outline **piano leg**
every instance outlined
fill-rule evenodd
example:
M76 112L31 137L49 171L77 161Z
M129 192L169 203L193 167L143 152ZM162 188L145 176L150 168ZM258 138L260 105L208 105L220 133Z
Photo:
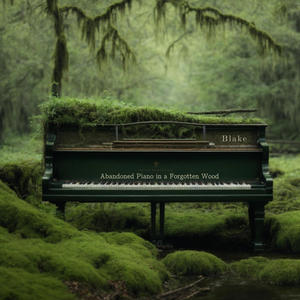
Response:
M153 242L154 243L158 246L160 246L163 244L164 236L164 231L165 211L165 204L164 202L160 202L159 208L160 212L159 221L160 225L159 232L159 236L157 236L156 231L156 217L157 203L155 202L151 202L151 238Z
M56 211L56 215L57 217L63 219L64 221L65 217L65 208L66 202L64 201L60 201L62 202L57 202L56 205L57 207Z
M165 204L164 202L160 202L160 240L163 244L164 236L164 229L165 213Z
M264 214L265 216L264 209L265 203L249 203L249 222L251 230L252 240L255 252L263 251L264 249Z
M152 241L154 241L155 243L156 237L156 211L157 203L155 202L151 202L151 237Z

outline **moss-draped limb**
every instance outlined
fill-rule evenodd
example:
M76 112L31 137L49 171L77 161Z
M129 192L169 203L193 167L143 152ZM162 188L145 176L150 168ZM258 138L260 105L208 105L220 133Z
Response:
M93 18L87 16L83 10L76 6L69 6L59 7L57 0L46 0L46 10L48 14L53 17L54 23L54 27L56 38L56 46L54 54L54 61L55 59L52 81L52 94L55 96L61 96L61 86L64 72L68 70L69 58L63 24L65 19L69 13L76 15L79 28L81 29L82 37L93 50L95 48L96 38L96 33L100 31L104 34L100 49L97 55L97 60L99 67L102 62L100 58L104 58L108 50L104 47L108 45L107 41L111 41L111 57L115 58L115 51L118 50L122 60L123 68L126 68L128 60L134 61L134 55L126 41L120 36L116 28L112 27L112 24L116 21L118 13L120 14L124 14L125 10L131 8L132 0L123 0L109 6L104 13Z
M254 40L258 42L261 50L261 53L265 53L267 51L271 51L277 54L281 54L282 50L281 46L275 42L269 34L257 28L256 28L255 24L248 21L240 17L229 14L224 14L219 10L215 8L211 7L195 7L190 5L188 1L162 0L157 0L155 10L155 21L158 26L166 17L166 6L168 3L174 6L178 9L179 15L181 22L182 27L185 29L186 24L188 16L193 12L195 16L195 24L200 28L208 30L209 34L213 33L218 27L223 26L227 24L233 26L246 30Z
M113 59L114 59L116 55L116 51L118 51L119 52L124 70L127 69L127 65L128 61L135 62L136 60L135 56L133 52L127 43L120 35L117 29L111 25L107 32L104 36L101 42L101 45L98 51L96 56L99 67L101 70L102 64L106 62L109 56ZM110 43L111 47L109 48L108 46ZM110 50L110 53L108 53L108 50Z
M104 13L93 18L87 16L83 10L76 6L65 6L60 9L61 13L65 14L66 16L70 13L76 15L78 24L81 30L82 36L86 41L92 48L95 48L96 38L96 32L100 31L103 33L105 33L107 29L110 30L110 25L115 23L117 19L117 15L121 13L121 15L125 13L126 9L130 9L132 4L132 0L124 0L113 4L108 7Z

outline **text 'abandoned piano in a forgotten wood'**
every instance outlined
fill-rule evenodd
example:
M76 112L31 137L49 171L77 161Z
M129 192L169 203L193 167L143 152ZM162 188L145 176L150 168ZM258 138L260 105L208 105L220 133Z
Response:
M49 128L45 136L45 173L43 177L43 200L55 203L62 212L67 201L90 202L151 202L151 221L153 234L155 234L155 221L157 203L160 208L160 235L163 236L165 203L176 202L247 202L249 209L249 222L252 234L253 245L255 250L262 250L264 245L263 235L264 221L264 207L272 198L273 188L272 179L268 170L268 146L265 140L265 124L203 124L183 122L161 121L150 121L122 124L115 124L99 126L79 132L67 127ZM183 127L191 127L196 133L195 138L185 139L168 139L136 138L124 133L124 128L143 126L151 127L156 124Z

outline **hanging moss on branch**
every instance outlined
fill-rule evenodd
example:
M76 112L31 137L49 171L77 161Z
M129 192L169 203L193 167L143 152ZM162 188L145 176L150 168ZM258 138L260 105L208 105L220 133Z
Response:
M116 54L116 50L118 50L120 54L122 63L123 69L126 70L128 66L127 64L129 59L132 63L136 61L135 55L126 42L119 34L118 30L114 27L110 26L109 30L103 38L102 40L100 49L97 52L97 61L100 69L101 71L102 64L106 62L109 57L110 57L115 60ZM111 47L109 48L110 50L110 55L107 51L108 48L107 44L109 44L110 42Z
M255 27L255 24L237 16L229 14L224 14L218 9L211 7L195 7L190 5L188 1L160 0L157 0L155 10L155 21L157 25L161 24L166 18L166 6L168 3L176 7L178 11L182 27L185 29L189 15L194 12L195 24L201 29L207 30L209 36L215 33L216 29L220 27L224 27L226 25L235 26L248 32L253 39L259 44L261 53L263 54L267 51L270 51L280 55L282 52L281 46L274 41L269 34Z

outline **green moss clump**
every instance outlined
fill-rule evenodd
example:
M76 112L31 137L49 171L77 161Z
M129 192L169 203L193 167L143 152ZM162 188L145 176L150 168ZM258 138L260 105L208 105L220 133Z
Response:
M0 252L0 266L11 270L17 268L34 275L49 276L58 281L76 281L100 290L107 290L112 287L111 282L122 281L130 293L136 295L152 294L160 292L162 288L162 283L168 276L165 266L156 259L156 252L153 245L131 233L107 233L99 234L86 231L81 232L59 219L40 211L17 197L17 195L0 181L0 239L1 243ZM12 285L9 281L8 286Z
M55 98L42 105L43 119L45 126L52 125L59 127L63 124L77 126L81 127L108 124L133 122L142 121L153 121L157 120L162 121L178 121L202 123L212 124L213 123L232 123L236 124L243 123L261 123L261 120L257 119L250 119L230 117L218 117L198 116L186 114L180 112L148 107L136 107L128 105L118 101L103 99L89 99Z
M274 248L283 251L287 251L296 253L300 253L300 211L292 211L281 214L271 216L266 219L266 227L270 237L272 246Z
M35 195L36 196L41 195L41 186L42 166L40 160L23 160L19 161L0 164L0 180L8 184L8 186L16 192L19 197L24 198Z
M41 300L39 299L48 300L58 299L61 300L75 300L75 296L70 293L65 285L59 280L47 275L43 274L34 274L18 268L9 268L0 266L0 299L12 299L35 300Z
M222 273L226 271L226 265L224 261L213 255L209 253L189 250L183 251L177 251L166 256L162 261L171 272L180 275L214 275Z
M15 233L24 238L41 238L49 242L58 242L63 239L78 235L78 231L70 225L52 216L42 212L34 207L18 198L14 192L7 190L7 186L2 182L0 180L0 226L7 228L10 233Z
M115 232L108 232L106 233L101 233L101 235L108 243L118 245L126 245L126 246L136 250L141 251L145 250L144 253L145 256L149 256L150 253L156 257L158 253L156 247L151 243L132 233L128 232L121 232L123 233Z
M281 259L271 260L266 258L260 257L252 257L254 258L245 259L235 263L231 264L231 268L240 275L243 276L249 277L256 280L260 280L273 285L298 285L300 282L300 260L294 259Z
M139 204L106 203L96 204L91 204L68 205L66 220L81 230L86 229L93 230L98 232L109 231L132 231L144 237L149 228L149 209L147 209L149 205Z
M166 205L165 236L166 241L174 245L179 247L183 244L187 247L199 247L209 249L220 247L227 250L238 249L247 249L251 247L250 240L250 235L247 217L247 212L245 208L242 204L227 204L218 203L214 204L184 203L174 203ZM67 211L67 220L80 229L90 229L98 232L109 231L131 231L145 238L150 238L150 209L149 204L116 203L118 204L104 203L106 204L91 204L69 205Z
M176 205L173 209L168 206L166 208L166 220L165 233L166 239L176 246L185 245L185 247L199 247L207 249L216 249L220 247L225 250L240 249L250 248L250 235L246 212L243 207L233 210L224 208L226 207L218 204L213 206L208 211L208 206L204 205L204 209L199 208L183 209L184 205L181 209L176 208Z
M295 156L285 156L271 159L270 162L271 169L271 173L276 176L274 179L274 200L270 202L266 207L267 211L277 214L289 211L294 211L300 209L300 167L299 169L300 161L300 155Z
M231 266L232 269L241 276L252 278L256 278L257 276L257 272L262 269L262 268L269 260L264 257L258 256L256 257L252 257L248 259L244 259L237 262L232 263Z

